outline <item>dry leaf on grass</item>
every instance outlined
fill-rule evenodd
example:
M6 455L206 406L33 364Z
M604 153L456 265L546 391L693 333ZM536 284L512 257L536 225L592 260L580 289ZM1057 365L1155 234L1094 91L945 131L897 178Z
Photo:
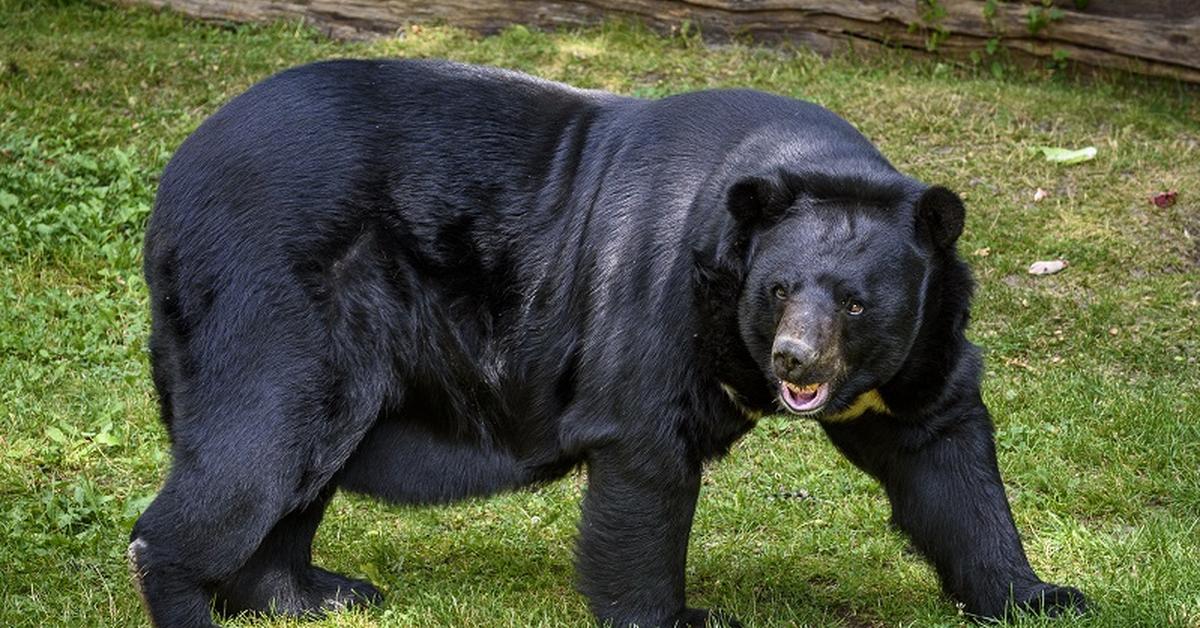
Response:
M1173 190L1171 191L1165 191L1154 194L1150 198L1151 203L1160 208L1166 208L1171 206L1175 203L1178 192Z

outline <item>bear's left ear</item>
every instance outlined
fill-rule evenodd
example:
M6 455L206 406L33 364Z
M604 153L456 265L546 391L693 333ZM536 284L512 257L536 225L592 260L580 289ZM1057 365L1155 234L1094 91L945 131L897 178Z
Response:
M952 248L963 231L965 220L965 208L960 198L953 191L941 186L931 186L917 200L915 213L918 231L924 231L938 248L945 250Z
M727 209L740 225L751 226L777 218L785 212L794 200L795 196L777 175L752 175L740 179L730 186L726 196Z

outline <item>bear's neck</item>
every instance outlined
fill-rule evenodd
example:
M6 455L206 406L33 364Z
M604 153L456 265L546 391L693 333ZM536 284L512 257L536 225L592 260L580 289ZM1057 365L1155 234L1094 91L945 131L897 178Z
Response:
M698 356L705 369L705 376L722 389L744 415L750 416L772 412L775 394L742 340L738 323L738 306L745 274L736 265L720 261L706 262L698 257L695 264L693 297L696 303L697 327L695 335Z
M966 339L965 332L969 319L970 302L974 284L968 267L952 252L939 260L927 288L924 320L908 359L894 378L879 388L888 407L897 415L919 417L938 412L947 405L956 403L960 398L977 396L981 366L976 348Z

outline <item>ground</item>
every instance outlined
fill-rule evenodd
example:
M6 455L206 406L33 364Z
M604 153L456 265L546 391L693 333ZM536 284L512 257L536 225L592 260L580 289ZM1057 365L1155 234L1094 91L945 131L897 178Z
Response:
M141 233L159 173L177 144L222 102L275 70L313 59L344 56L434 56L513 67L553 79L648 97L707 87L749 86L817 101L853 122L904 171L963 193L969 221L960 246L980 281L971 338L986 349L985 399L995 414L1000 462L1031 562L1043 579L1077 585L1091 596L1097 611L1084 619L1026 624L1062 626L1200 625L1200 364L1200 90L1173 83L1108 74L1069 78L1048 70L993 72L898 56L819 58L808 53L742 46L705 47L696 36L659 37L628 23L549 35L517 27L484 39L443 27L414 28L375 43L334 43L301 26L225 27L192 23L174 15L103 7L75 1L0 0L0 566L0 625L127 625L145 622L122 562L129 527L157 488L169 461L149 378L145 349L149 315L140 268ZM691 546L689 602L728 609L751 625L959 625L965 622L938 590L932 571L887 529L887 502L880 489L836 453L813 424L780 416L768 418L706 475ZM323 626L587 625L591 615L572 585L571 549L583 478L577 475L540 490L444 508L394 508L347 496L337 498L316 540L316 560L325 567L374 580L388 596L387 605L328 620ZM1030 153L1040 145L1098 148L1094 161L1059 167ZM1059 275L1027 275L1030 262L1062 258L1070 263ZM1159 209L1148 196L1177 189L1176 204Z

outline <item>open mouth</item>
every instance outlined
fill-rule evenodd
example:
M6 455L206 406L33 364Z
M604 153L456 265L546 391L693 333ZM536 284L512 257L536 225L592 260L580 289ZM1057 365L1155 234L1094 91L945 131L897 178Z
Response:
M817 383L804 386L799 386L786 381L780 381L779 396L786 408L790 411L797 414L812 414L822 409L828 399L830 388L829 383Z

